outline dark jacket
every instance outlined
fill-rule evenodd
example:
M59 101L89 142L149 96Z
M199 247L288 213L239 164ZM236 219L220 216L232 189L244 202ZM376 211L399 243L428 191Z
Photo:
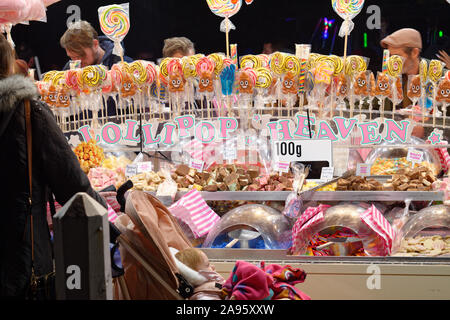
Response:
M113 54L114 44L115 43L105 36L99 36L99 39L98 37L100 47L105 51L105 53L102 60L100 64L104 65L105 66L109 69L115 64L121 61L121 58L118 56ZM124 61L129 63L133 61L134 60L127 56L124 56ZM70 68L70 62L67 62L63 70L69 70Z
M28 179L24 103L26 99L31 100L33 181L33 203L32 210L34 222L35 256L35 271L38 276L46 274L53 270L52 247L46 216L46 205L48 197L48 188L51 189L57 201L63 205L74 195L79 192L85 192L95 199L106 208L106 203L91 187L89 180L82 170L76 157L46 104L38 100L38 92L34 83L25 77L16 75L0 80L0 159L1 168L0 176L3 186L0 193L0 297L23 297L28 286L31 273L31 256L30 223L28 207Z

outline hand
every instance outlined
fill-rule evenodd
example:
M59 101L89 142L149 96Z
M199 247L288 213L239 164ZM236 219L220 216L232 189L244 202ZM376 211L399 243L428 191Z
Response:
M436 55L440 60L446 64L446 68L449 69L450 69L450 57L445 51L441 50L440 49L439 54Z

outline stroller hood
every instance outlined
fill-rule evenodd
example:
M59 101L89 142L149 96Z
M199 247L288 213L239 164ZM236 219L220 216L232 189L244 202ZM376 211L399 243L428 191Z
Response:
M140 191L134 191L129 194L126 202L125 213L117 219L115 224L121 232L119 239L123 267L125 271L124 278L129 297L134 300L159 299L173 299L173 290L164 290L169 287L176 291L179 284L176 274L179 273L176 263L170 251L169 247L181 250L193 247L173 217L165 206L157 199L151 195ZM116 286L116 298L124 298L123 285ZM150 272L146 266L150 267L155 272ZM139 258L136 258L136 252Z

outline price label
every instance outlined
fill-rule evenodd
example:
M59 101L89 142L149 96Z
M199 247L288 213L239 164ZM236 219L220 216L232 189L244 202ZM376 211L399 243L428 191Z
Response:
M366 176L370 176L371 172L371 164L367 164L359 163L357 165L356 176L360 176L362 177Z
M276 164L276 169L277 169L276 171L283 173L288 173L290 168L290 163L286 163L280 162Z
M237 150L234 144L230 145L231 144L224 144L223 147L223 156L224 160L236 160L237 158Z
M191 158L189 163L189 167L198 171L199 172L203 172L205 162L204 164L204 162L200 160L194 159Z
M331 180L333 180L334 176L334 167L324 167L321 172L321 176L320 180L327 182Z
M148 172L152 171L153 167L153 166L152 162L141 162L136 164L137 166L137 171L138 175L139 173Z
M126 177L130 177L134 176L138 174L138 168L137 164L133 164L131 165L127 165L125 171L125 173Z
M417 163L418 163L422 162L424 154L422 151L414 150L410 150L408 151L407 160L408 162Z

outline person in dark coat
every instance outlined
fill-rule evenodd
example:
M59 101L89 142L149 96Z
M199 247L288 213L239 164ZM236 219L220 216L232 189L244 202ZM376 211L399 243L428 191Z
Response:
M1 210L0 215L0 298L25 298L30 283L31 271L31 248L30 217L28 208L29 186L26 139L25 112L24 101L29 100L31 105L33 182L32 199L33 228L34 232L35 272L37 277L53 272L52 244L46 216L46 207L49 187L62 206L77 193L84 191L107 209L107 204L92 188L87 177L81 168L63 133L59 128L48 106L39 100L39 93L32 79L14 73L14 57L12 48L0 33L0 145L2 150L0 154L0 179L3 185L0 195Z

